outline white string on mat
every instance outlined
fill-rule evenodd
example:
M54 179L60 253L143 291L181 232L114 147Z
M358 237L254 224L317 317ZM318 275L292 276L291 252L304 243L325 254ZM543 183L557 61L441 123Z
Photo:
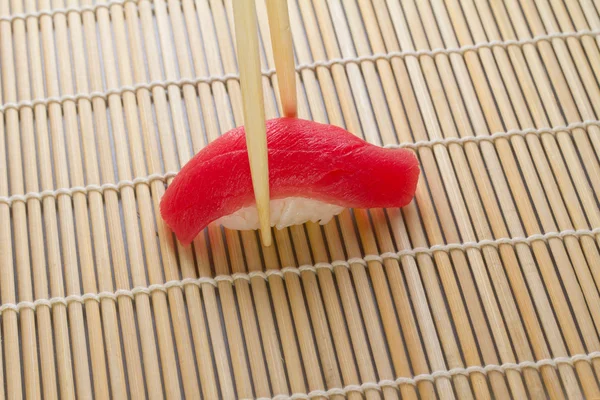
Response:
M92 101L99 98L107 101L110 96L115 95L120 96L128 92L135 94L140 90L145 89L151 91L155 88L159 87L165 89L171 86L183 87L185 85L196 85L200 83L205 83L210 84L216 82L225 82L231 79L239 79L239 74L228 74L220 76L214 76L191 78L183 78L179 79L154 81L146 83L141 83L131 86L124 86L117 88L110 89L104 92L98 91L87 93L80 93L72 95L65 95L58 97L50 97L41 99L25 100L18 102L9 102L5 103L0 106L0 112L5 112L6 110L13 109L18 111L24 108L33 108L39 105L47 106L54 103L61 105L68 101L75 102L82 100ZM275 70L264 71L265 76L270 76L274 74Z
M420 141L413 143L390 144L383 146L386 148L408 148L416 150L423 147L432 147L436 145L442 145L447 146L451 144L457 144L461 145L467 143L473 143L478 144L482 142L488 142L493 143L500 139L507 139L516 136L526 136L530 134L540 135L548 133L555 134L562 132L570 132L576 129L586 129L592 126L600 126L600 120L585 120L587 121L573 123L563 126L541 128L515 129L504 132L498 132L491 135L485 135L462 137L453 137L437 139L425 141Z
M306 70L315 70L320 67L330 68L335 65L359 64L366 61L390 60L397 57L401 58L409 56L435 56L439 54L463 54L470 51L476 51L483 48L522 46L558 38L579 38L585 36L600 36L600 30L586 30L570 33L554 33L535 37L530 39L488 42L456 48L450 48L429 50L405 51L376 54L357 57L332 59L324 61L317 61L312 63L300 64L296 66L297 73ZM0 112L12 109L19 110L23 108L32 108L38 105L48 106L49 104L56 103L61 105L68 101L89 100L100 98L106 100L112 95L121 95L127 92L135 93L143 88L150 91L157 87L166 88L170 86L182 87L186 85L197 85L201 83L210 84L216 82L225 83L232 79L239 79L239 74L233 74L154 81L110 89L104 92L79 93L47 98L4 103L0 108ZM271 77L276 73L275 69L261 71L264 76ZM139 0L125 0L129 1L141 1Z
M18 201L26 202L31 199L36 199L40 201L47 197L51 197L56 198L61 195L73 196L75 194L79 193L87 195L88 193L95 192L102 194L106 191L113 190L118 192L125 187L135 188L136 185L141 184L149 185L156 181L164 182L173 177L178 173L174 172L168 172L164 174L154 174L144 177L138 177L132 180L124 180L120 181L115 184L111 183L106 183L101 185L91 184L84 187L78 186L79 187L63 188L52 190L48 190L40 192L30 192L23 195L13 195L9 197L0 196L0 204L6 204L10 206L13 202Z
M503 47L505 48L512 45L522 46L528 44L536 44L542 41L547 40L568 38L572 37L578 39L585 36L596 36L600 34L599 30L582 30L574 32L562 32L536 36L528 39L486 42L454 48L413 51L395 52L389 53L388 60L394 57L417 56L428 55L433 56L439 54L463 54L469 51L478 50L484 48ZM95 12L100 9L110 9L111 6L119 5L123 6L129 3L139 4L142 0L109 0L105 3L97 3L92 5L50 9L24 13L18 13L7 16L0 17L0 22L12 22L16 20L25 20L28 18L38 18L44 16L67 15L71 13L81 14L88 11ZM377 61L369 58L374 56L366 56L360 61ZM319 66L328 66L327 62Z
M423 147L432 147L436 145L445 145L456 144L460 145L471 142L477 144L481 142L493 142L502 138L509 138L515 136L525 136L530 134L534 134L538 135L547 133L554 134L561 132L570 132L575 129L586 129L591 126L600 126L600 120L589 120L582 122L572 123L566 126L561 126L550 128L530 128L522 130L512 130L505 132L499 132L491 135L473 136L458 138L450 138L436 139L428 141L420 141L413 143L390 144L383 146L386 148L408 148L416 150ZM18 201L26 202L31 199L43 200L46 197L52 197L56 198L60 195L67 195L71 196L77 193L81 193L86 194L92 192L97 192L102 193L107 190L114 190L119 191L124 187L134 187L138 184L145 184L149 185L156 181L165 183L169 179L175 176L177 172L172 171L162 174L154 174L144 177L138 177L133 180L122 180L115 184L111 183L106 183L101 185L91 184L84 187L80 187L62 188L54 190L49 190L41 192L30 192L23 195L19 194L8 196L0 196L0 204L6 204L10 206L13 202Z
M349 269L352 265L359 264L367 267L369 261L383 262L388 259L398 260L404 256L432 255L436 252L441 251L446 253L457 250L464 251L471 249L476 249L480 250L484 247L489 246L497 248L502 245L512 245L523 244L528 245L538 241L546 242L552 239L561 239L567 237L581 238L585 236L593 238L600 233L600 227L592 230L569 230L533 235L526 238L505 238L475 242L437 245L427 248L419 248L402 250L395 253L389 252L378 255L367 255L362 258L353 258L346 260L337 260L330 263L322 262L311 265L303 265L299 267L285 267L281 269L269 269L265 271L255 271L248 273L235 273L231 275L220 275L213 277L190 278L170 281L163 284L156 284L145 287L136 287L132 289L123 289L112 292L89 293L82 295L73 295L48 299L40 299L33 302L25 301L16 304L8 303L0 306L0 315L7 310L18 312L22 309L30 309L34 311L40 306L52 307L53 305L60 304L67 306L71 303L84 303L89 300L99 302L106 299L116 300L122 296L134 299L137 294L144 294L149 295L158 291L165 292L169 289L177 287L182 289L187 285L194 285L200 287L204 284L209 284L215 287L221 282L227 282L234 285L237 280L244 280L249 282L254 278L260 278L267 280L272 276L278 276L284 280L289 272L300 276L304 272L316 273L320 269L325 269L333 271L335 267L343 267Z
M442 378L451 378L459 375L468 376L474 373L480 373L486 375L491 372L498 372L504 374L509 371L517 371L520 373L525 369L532 369L539 370L543 367L548 366L555 368L562 364L572 366L576 363L582 361L590 363L597 359L600 359L600 352L596 351L588 354L579 354L567 357L559 357L552 359L545 359L537 361L525 361L517 364L513 363L507 363L500 365L472 366L465 368L456 368L445 371L436 371L430 374L420 374L412 378L400 377L394 380L384 380L377 382L368 382L357 385L349 385L342 388L334 388L327 390L314 390L308 393L297 393L290 395L279 394L271 398L258 398L255 400L311 400L317 398L325 398L329 399L333 396L346 396L351 393L359 393L364 395L366 391L371 390L381 391L385 388L390 388L397 389L402 385L407 385L416 386L419 382L426 381L433 382L437 379Z
M18 20L26 20L29 18L39 18L43 16L47 16L52 17L58 15L64 15L66 16L71 13L81 14L88 11L95 12L100 9L108 9L115 5L120 5L124 6L128 3L138 3L142 0L110 0L105 3L98 3L86 6L76 6L63 8L47 9L34 12L22 13L17 13L6 16L0 17L0 22L12 22Z
M381 53L370 55L366 55L354 58L346 58L332 59L325 61L320 61L309 64L302 64L299 66L330 67L337 64L345 65L351 63L359 63L365 61L374 61L385 60L390 61L394 58L416 57L427 56L448 55L457 54L462 55L471 51L477 51L481 49L492 49L495 47L507 48L511 46L522 47L526 45L534 45L542 41L549 41L553 39L561 39L574 38L579 39L583 37L590 36L594 37L600 35L600 30L581 30L576 32L564 32L541 35L526 39L483 42L472 45L467 45L456 48L438 48L430 50L399 51L386 53Z
M18 312L23 309L30 309L34 311L41 306L51 307L55 305L62 305L67 306L72 303L78 303L83 304L89 300L100 302L107 299L117 301L119 297L128 297L134 300L136 295L141 294L151 295L153 293L158 291L165 292L169 289L175 287L183 288L186 284L193 284L199 286L206 283L216 286L216 282L224 280L229 281L233 281L233 277L226 276L224 277L218 276L214 278L188 278L178 281L170 281L163 284L157 284L146 287L136 287L130 290L121 289L113 292L88 293L81 295L72 295L65 297L56 297L48 299L38 299L33 302L25 301L14 304L8 303L0 306L0 315L7 310Z

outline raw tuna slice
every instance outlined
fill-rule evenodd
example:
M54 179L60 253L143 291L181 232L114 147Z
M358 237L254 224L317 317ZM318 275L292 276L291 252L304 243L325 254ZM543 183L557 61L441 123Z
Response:
M339 127L293 118L278 118L266 122L269 164L271 210L284 204L273 200L283 200L296 206L296 217L284 219L283 226L315 219L310 214L315 214L317 219L329 220L315 208L328 205L332 213L338 213L344 208L383 208L402 207L408 204L414 196L420 171L417 159L411 151L399 149L386 149L370 144ZM166 191L160 205L162 217L184 245L189 244L201 230L214 221L229 221L230 225L240 229L256 229L257 221L244 220L244 215L255 206L244 128L240 127L225 134L204 148L182 168ZM233 214L238 218L236 223L227 218ZM271 215L272 226L281 226ZM307 206L314 207L315 211L299 209ZM289 209L274 218L291 213Z

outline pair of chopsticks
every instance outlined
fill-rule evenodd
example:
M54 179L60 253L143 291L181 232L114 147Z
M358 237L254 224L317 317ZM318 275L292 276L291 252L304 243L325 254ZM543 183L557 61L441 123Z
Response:
M263 246L270 246L272 242L270 220L270 202L268 156L266 135L264 101L255 5L255 0L233 0L234 19L237 50L247 147L253 186ZM289 18L287 0L266 0L271 38L281 101L285 117L296 117L297 105L295 75L295 67Z

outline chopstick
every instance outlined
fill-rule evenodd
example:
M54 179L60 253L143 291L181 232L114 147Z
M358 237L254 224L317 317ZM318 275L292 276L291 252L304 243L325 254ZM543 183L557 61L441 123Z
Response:
M246 140L253 186L260 227L262 241L264 246L270 246L272 242L270 222L270 203L268 157L265 121L264 99L262 89L262 80L255 6L255 0L234 0L233 7L241 90L242 96Z
M255 8L255 0L234 0L233 5L237 49L246 137L252 180L263 245L270 246L272 241L270 223L270 206L268 153L266 137L264 102L262 89L258 38ZM267 0L267 10L279 89L283 112L286 117L295 117L297 113L297 102L294 55L287 0Z
M266 1L271 39L281 102L284 116L289 117L295 117L297 113L297 102L295 68L295 62L294 58L292 36L289 17L287 0L268 0Z

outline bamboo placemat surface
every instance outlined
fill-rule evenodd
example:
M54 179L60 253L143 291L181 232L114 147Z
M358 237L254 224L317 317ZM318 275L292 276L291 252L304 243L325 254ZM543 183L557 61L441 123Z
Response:
M419 158L423 172L414 202L402 209L347 211L325 226L310 223L274 232L275 246L263 248L256 232L227 231L213 225L188 248L181 247L159 217L158 203L173 175L200 149L222 133L243 124L233 33L232 0L0 0L0 197L1 399L181 399L253 398L272 399L435 399L600 398L600 120L600 0L289 0L298 75L300 117L341 126L375 144L413 148ZM264 0L257 0L267 117L278 116L277 89Z

